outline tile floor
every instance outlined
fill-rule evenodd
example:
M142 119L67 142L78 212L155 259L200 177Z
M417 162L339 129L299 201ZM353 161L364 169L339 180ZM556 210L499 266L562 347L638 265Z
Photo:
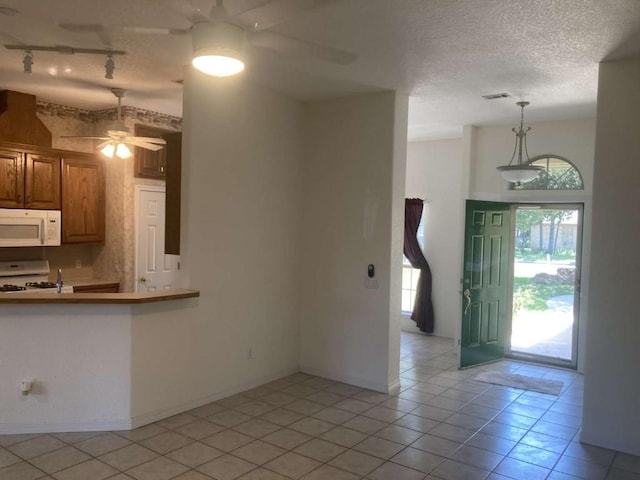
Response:
M522 480L570 480L581 479L640 480L640 458L578 443L582 395L582 377L572 372L510 361L458 372L451 340L403 332L401 362L402 390L396 395L386 395L300 373L131 431L21 435L0 435L0 480L56 479L61 480L168 480L227 480L326 479L335 480L365 479ZM562 380L566 384L558 397L485 384L471 380L480 371L497 369Z

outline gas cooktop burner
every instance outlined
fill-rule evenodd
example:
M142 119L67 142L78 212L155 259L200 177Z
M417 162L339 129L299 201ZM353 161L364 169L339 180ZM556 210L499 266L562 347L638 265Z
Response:
M40 288L44 289L45 288L55 288L56 284L52 282L47 282L44 281L40 282L29 282L25 283L25 286L29 288Z
M5 284L1 286L0 287L0 292L10 292L21 291L26 290L26 288L21 286L15 285Z

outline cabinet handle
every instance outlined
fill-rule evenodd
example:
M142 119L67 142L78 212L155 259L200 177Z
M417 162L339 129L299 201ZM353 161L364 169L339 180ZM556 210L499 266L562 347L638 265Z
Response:
M164 166L160 166L160 172L164 173L165 169L165 168Z

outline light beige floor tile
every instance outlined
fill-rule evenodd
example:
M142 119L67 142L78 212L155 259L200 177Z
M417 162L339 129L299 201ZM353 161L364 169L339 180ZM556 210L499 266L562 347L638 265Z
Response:
M334 393L348 397L355 395L363 391L365 389L351 385L342 383L338 383L327 389L326 390L331 393Z
M394 424L424 433L427 432L441 423L438 421L412 414L407 414L394 422Z
M262 440L288 450L292 449L310 440L312 437L303 433L284 428L262 438Z
M376 437L369 437L353 447L354 450L387 460L405 448L405 445L400 444Z
M475 432L474 430L468 429L445 423L443 423L432 429L429 433L431 435L436 436L460 443L466 442Z
M398 443L409 445L422 436L422 433L417 431L394 424L392 424L384 428L376 433L375 436Z
M371 418L385 422L390 423L394 422L406 414L398 410L393 409L380 406L375 406L370 409L362 413L362 415Z
M224 427L230 428L234 426L238 425L251 419L252 417L243 413L232 410L226 410L206 418L208 420Z
M253 400L233 408L237 411L255 417L259 416L263 414L276 408L274 405L261 401Z
M328 465L323 465L301 478L304 480L356 480L360 479L360 476Z
M575 458L579 458L590 462L608 466L614 461L616 451L577 442L571 442L564 452L564 455ZM639 468L637 473L640 473L640 468Z
M298 397L284 393L276 391L268 394L262 397L262 401L268 403L277 407L282 407L298 399Z
M186 412L187 414L201 418L205 418L220 412L226 409L226 408L215 403L209 403Z
M390 424L376 419L370 418L363 416L356 416L343 424L342 426L352 429L357 430L370 435L374 434L386 427Z
M570 442L567 440L549 435L530 431L521 439L520 443L529 445L558 453L562 454Z
M114 432L119 435L133 442L138 442L167 431L166 428L156 424L150 424L128 431L122 431Z
M458 480L462 479L467 480L482 480L486 478L490 472L473 466L450 460L446 460L437 467L431 474L435 476L447 480Z
M218 480L233 480L249 472L258 466L245 460L227 454L217 458L197 468L197 470Z
M607 475L606 480L640 480L640 474L627 471L615 468L611 468L611 469ZM573 477L569 480L574 480L575 477ZM553 480L550 475L549 479ZM552 472L553 474L557 472ZM564 480L563 478L559 480Z
M224 430L224 427L221 426L202 419L199 419L181 426L174 429L174 431L193 439L198 440L207 437Z
M241 394L236 394L217 401L215 403L221 406L228 408L232 408L243 404L252 400L252 399Z
M270 471L263 468L258 468L238 477L238 480L288 480L287 478L275 472Z
M438 422L443 422L454 413L453 411L429 405L422 405L418 407L411 412L412 415L416 415L434 420Z
M178 476L173 478L172 480L211 480L211 477L208 476L194 470L190 470Z
M520 460L549 469L553 468L555 464L560 457L560 454L559 454L521 443L517 445L510 452L508 456Z
M8 465L4 467L0 468L0 479L5 480L34 480L43 477L45 473L24 461L19 461L19 462Z
M367 434L351 429L340 426L325 433L318 438L349 448L358 443L367 437Z
M428 434L426 434L410 445L411 447L441 456L445 457L450 455L461 446L461 443Z
M112 467L96 459L93 459L86 462L78 464L74 466L53 474L52 476L58 480L102 480L118 474L118 471Z
M522 428L504 424L493 421L489 423L480 430L480 432L490 435L506 439L517 442L521 440L523 436L527 433L527 429Z
M463 463L486 470L491 471L503 460L504 456L492 452L467 445L463 445L453 453L450 457L453 460Z
M311 436L318 436L334 428L335 426L334 424L321 420L309 417L300 420L288 426L289 429L304 433Z
M0 468L4 467L11 464L19 462L21 459L17 456L7 450L3 448L0 448Z
M301 383L308 386L314 388L321 389L325 389L333 386L337 384L338 382L324 378L320 377L316 377L305 381Z
M329 461L345 451L345 448L336 444L322 440L318 438L315 438L305 443L294 449L294 452L324 463Z
M215 434L200 441L201 442L218 449L226 452L230 452L240 447L253 441L253 438L238 432L231 430L225 430L225 431Z
M440 463L445 460L444 458L427 452L409 447L408 447L390 459L391 461L425 473L429 473L435 469Z
M191 468L194 468L225 454L224 452L215 448L199 442L195 442L186 446L169 453L166 456L174 460Z
M90 459L91 457L87 454L71 446L69 446L64 448L50 452L46 454L30 459L30 463L49 474L59 471Z
M264 465L264 468L271 470L290 478L297 479L301 478L313 470L319 467L321 463L317 461L292 452L288 452Z
M189 468L172 460L165 457L159 457L155 459L135 467L132 469L127 471L126 473L137 480L166 480L171 479L180 474L187 472Z
M184 436L172 431L165 432L140 442L141 445L163 455L171 451L175 450L193 442L193 439Z
M341 401L347 399L344 396L329 392L325 391L320 391L306 397L306 399L322 404L326 406L332 406Z
M305 417L304 416L295 412L283 409L278 409L270 411L264 414L259 418L281 426L286 426L299 420Z
M123 447L130 445L130 441L118 435L107 432L75 444L75 447L93 456L98 456Z
M24 459L28 459L65 447L65 443L49 435L43 435L38 437L15 444L7 447L7 450Z
M487 422L485 419L471 415L468 415L463 413L457 412L452 415L446 419L444 423L473 430L473 432L483 427Z
M356 414L360 414L368 410L375 405L360 400L348 398L332 405L333 407L341 409Z
M380 466L384 461L376 457L352 450L348 450L346 451L329 462L329 464L336 467L361 476L365 476Z
M285 453L286 450L271 444L257 440L248 444L233 451L233 455L241 458L257 465L262 465Z
M281 428L280 426L259 418L254 418L250 420L234 427L233 430L234 430L254 438L261 438Z
M350 412L343 410L331 407L327 407L314 413L312 417L334 424L339 425L355 417L356 415Z
M137 444L134 444L108 453L99 457L100 460L110 465L119 470L124 471L151 460L159 455L155 452Z
M608 466L592 463L582 459L562 456L553 469L557 471L589 480L602 480L606 477L608 470Z
M549 473L549 470L535 465L511 458L506 458L496 467L495 472L508 477L516 479L539 480L545 479Z
M397 464L389 462L386 462L369 474L367 478L371 480L389 480L393 479L412 480L421 480L425 478L425 474L422 472Z
M155 423L158 425L170 429L174 429L192 422L197 419L197 417L184 413L164 419Z
M301 398L304 398L314 393L318 392L318 389L317 389L303 385L297 384L292 385L282 389L281 392Z
M286 405L284 408L301 414L307 416L319 411L326 407L322 404L305 399L299 399Z
M640 456L636 456L629 454L617 452L613 465L614 467L619 469L624 470L638 474L640 474Z
M0 437L0 447L5 447L36 438L43 435L41 434L2 434Z

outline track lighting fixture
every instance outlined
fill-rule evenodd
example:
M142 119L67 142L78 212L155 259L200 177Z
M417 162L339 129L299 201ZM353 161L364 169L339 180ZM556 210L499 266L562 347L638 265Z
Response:
M105 78L108 79L113 79L113 73L115 68L115 64L112 55L108 55L107 58L105 65Z
M32 74L33 55L32 54L31 50L25 50L25 52L22 63L23 63L23 69L24 73L28 74Z

